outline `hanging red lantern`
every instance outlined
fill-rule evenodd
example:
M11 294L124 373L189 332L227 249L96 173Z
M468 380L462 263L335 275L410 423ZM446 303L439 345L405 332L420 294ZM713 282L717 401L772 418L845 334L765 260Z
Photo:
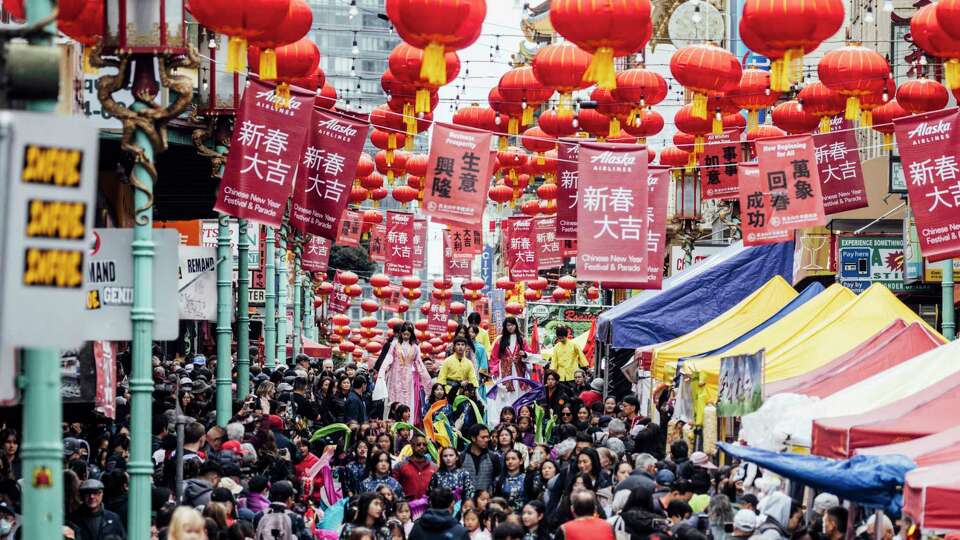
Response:
M609 137L619 137L621 134L621 125L629 118L631 118L633 111L633 106L628 102L624 101L616 94L616 90L611 91L600 88L595 88L590 95L590 99L597 103L596 110L608 118L608 129Z
M500 119L496 111L489 107L483 107L476 103L469 105L469 106L458 109L454 114L452 118L452 123L458 125L469 127L477 129L496 132L500 123Z
M540 291L537 290L527 289L524 292L524 298L529 302L534 302L540 300L542 296Z
M402 176L406 173L406 163L409 156L406 152L400 151L394 152L392 161L388 162L387 150L380 150L374 157L377 170L380 174L386 175L387 181L391 186L394 182L395 178Z
M540 164L544 164L544 159L543 154L556 148L556 140L542 129L536 126L532 126L524 131L520 139L521 144L529 151L535 153L535 160Z
M713 131L713 120L709 118L703 118L696 116L693 112L694 105L691 103L682 107L675 113L674 120L675 127L682 132L694 136L693 154L699 155L703 153L703 148L704 136Z
M617 94L623 101L633 104L634 109L627 120L628 124L634 124L634 117L641 111L662 102L666 97L668 89L665 79L659 74L641 67L630 69L617 73Z
M430 96L431 92L437 91L439 87L447 84L457 78L460 68L460 61L455 51L446 52L444 56L444 64L445 80L441 83L435 83L422 76L423 59L424 55L423 50L402 42L393 49L388 58L389 70L401 81L413 86L416 90L415 105L413 112L417 114L432 111Z
M747 122L742 114L734 113L736 114L726 114L722 116L722 126L724 131L733 130L737 131L738 133L742 133L747 128Z
M315 103L319 107L330 110L334 109L336 105L337 97L336 89L330 84L325 81L321 88Z
M948 90L940 83L931 79L921 78L904 81L896 90L896 100L906 110L914 114L918 114L945 108L949 100Z
M573 44L552 44L541 48L534 57L532 63L533 75L545 86L560 93L557 108L561 113L572 114L572 92L586 88L591 84L583 80L586 71L590 63L591 55Z
M333 284L326 281L322 281L317 287L316 293L321 296L326 296L333 293L334 288Z
M635 115L633 122L629 122L625 124L624 129L629 135L641 138L641 143L646 144L646 138L655 136L663 130L664 126L664 119L657 111L651 110L642 110Z
M392 161L394 152L398 148L405 146L406 137L403 131L391 129L385 129L373 128L370 133L371 144L377 148L382 150L386 150L389 157ZM374 116L371 113L371 118Z
M344 271L339 274L338 280L342 285L347 286L352 286L358 282L359 278L354 272L350 271Z
M819 121L816 117L806 112L798 100L791 100L780 103L772 109L772 120L775 125L790 134L808 134L819 126Z
M910 35L914 44L918 46L929 54L943 59L946 84L951 89L960 87L960 40L953 36L960 36L960 32L948 32L949 22L958 20L950 15L952 7L949 2L942 9L935 3L930 3L919 8L910 19ZM941 25L939 19L940 14L945 14L947 24Z
M538 124L542 131L554 138L573 136L577 131L575 123L575 117L572 112L562 114L555 110L550 109L541 113L538 119Z
M449 289L453 287L453 283L451 278L443 277L445 278L435 278L432 283L434 289L444 290Z
M685 166L689 160L690 153L675 146L671 145L661 150L659 157L659 162L661 165L673 168Z
M375 165L373 158L367 153L365 152L360 155L355 171L355 178L363 178L374 173ZM370 188L364 185L368 190Z
M860 99L870 93L884 88L890 72L889 66L885 58L874 50L856 44L849 44L843 47L829 51L820 60L818 66L818 74L821 81L829 88L846 97L845 116L846 120L857 120L860 116Z
M559 303L564 301L570 298L572 294L570 290L562 289L564 288L557 287L551 292L551 296L555 302Z
M495 288L503 290L510 290L514 289L515 285L510 279L509 277L504 276L499 278L495 282Z
M361 186L371 192L375 190L383 187L384 183L384 177L380 174L376 172L372 173L359 179Z
M288 12L281 22L267 31L249 39L249 45L258 48L262 51L257 69L258 73L263 80L274 80L278 77L276 49L282 46L296 42L306 36L310 30L313 20L313 13L311 7L303 0L290 0Z
M612 90L617 84L613 58L617 56L626 56L642 50L652 34L651 7L649 0L596 0L589 2L578 0L551 0L549 13L551 26L566 39L593 55L591 62L583 77L584 81L597 84L601 88Z
M509 315L518 316L522 314L524 310L523 305L518 302L514 301L510 301L505 305L505 310Z
M190 0L191 13L200 24L218 33L230 36L226 67L227 72L244 72L247 67L247 45L248 41L278 28L284 21L290 10L290 0Z
M416 189L407 185L396 186L392 191L392 196L400 205L405 205L419 198L419 190Z
M469 279L464 281L460 286L464 289L474 291L480 291L487 285L483 279L477 277L473 277Z
M683 47L672 55L670 63L671 73L678 82L693 93L692 114L695 118L708 119L707 97L726 94L737 89L742 75L742 68L737 58L727 50L710 44L697 44Z
M396 31L404 41L417 48L424 49L420 78L436 85L446 84L447 80L445 53L468 47L479 37L486 12L486 0L386 0L386 12Z
M600 289L594 286L590 286L586 291L586 296L588 300L593 301L600 299Z
M462 315L466 310L466 305L461 302L455 301L450 304L449 309L450 313L456 316Z
M586 132L599 139L607 139L610 135L610 118L595 109L580 109L577 116L577 121L579 125L579 129Z
M371 275L369 282L374 289L375 294L382 289L390 285L390 278L386 274L379 273Z
M282 99L282 103L286 105L290 100L289 86L314 73L319 69L320 53L316 44L309 38L303 38L295 42L276 48L273 55L276 59L270 59L265 65L275 69L275 78L278 82L276 93ZM250 65L259 67L261 63L260 59L262 51L257 47L250 46L248 50L248 57Z
M350 204L356 205L361 203L367 199L369 195L369 191L360 185L353 185L348 199Z
M429 162L429 156L422 154L412 154L407 157L405 164L405 169L408 175L409 174L420 177L425 176Z
M747 125L750 130L758 125L759 111L770 108L777 102L779 95L770 90L770 71L750 67L743 70L740 80L736 88L730 91L729 98L737 106L748 111Z
M540 214L540 210L539 201L531 199L526 201L522 204L520 208L522 213L528 216L534 217Z
M414 276L409 276L402 278L401 283L404 288L411 289L416 289L421 287L422 283L421 279Z
M872 111L873 123L872 128L883 135L884 145L886 148L890 148L893 142L894 132L893 120L900 117L909 116L910 112L900 105L895 97Z
M558 285L561 289L571 290L575 289L577 285L577 280L572 276L568 275L564 275L558 279Z
M502 75L497 86L500 96L504 102L520 105L521 113L519 120L520 126L528 126L533 123L534 111L545 101L551 98L553 90L545 86L534 76L532 67L518 67L510 70ZM512 127L514 122L517 118L511 115L508 132L512 135L517 134L519 130Z
M500 182L489 190L488 195L493 202L500 204L504 204L509 202L513 199L514 193L513 189Z
M882 88L869 93L860 98L861 115L860 119L862 127L871 127L873 122L872 117L872 111L895 97L897 89L895 84L892 79L888 78Z
M819 128L821 133L829 132L832 118L844 112L845 106L844 98L821 82L817 81L807 85L799 92L798 98L803 105L804 110L808 113L819 118Z
M787 133L783 130L775 126L767 124L762 124L756 128L749 130L746 135L746 140L751 151L755 156L755 141L787 136Z
M84 46L82 63L83 71L88 74L97 72L90 63L90 55L93 47L99 43L104 33L104 2L99 0L86 0L83 4L81 9L74 18L65 19L58 16L57 27L62 33Z

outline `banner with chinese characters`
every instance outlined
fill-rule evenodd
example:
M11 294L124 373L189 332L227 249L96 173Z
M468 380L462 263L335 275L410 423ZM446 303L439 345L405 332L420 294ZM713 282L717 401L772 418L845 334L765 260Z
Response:
M343 216L338 225L339 232L337 237L335 243L339 245L353 247L359 247L360 238L362 226L362 220L359 212L348 209L344 211Z
M647 243L647 255L648 265L647 281L636 288L641 289L658 289L662 287L666 241L667 207L670 178L670 171L669 167L649 166L648 170Z
M386 224L374 224L370 230L368 249L368 253L372 261L381 264L385 262L386 250Z
M340 279L341 271L337 269L333 283L334 288L330 295L328 308L331 313L345 313L349 310L351 302L351 297L346 294L344 285L341 283Z
M401 287L396 285L392 285L383 289L380 299L380 305L383 310L396 313L399 312L400 305L403 300Z
M579 141L568 139L559 139L557 146L558 150L557 165L557 189L556 238L561 239L577 239L577 210Z
M490 132L438 123L434 123L428 165L424 178L425 184L423 206L424 212L439 222L448 223L480 224L485 206L491 166L490 142L491 136Z
M480 255L482 251L483 243L482 231L481 226L465 226L453 224L448 226L450 239L450 245L453 257L471 259L475 256Z
M312 112L315 95L295 86L290 87L291 96L289 107L278 106L281 98L277 96L273 85L249 78L236 120L229 151L229 156L219 188L214 210L233 216L276 227L281 224L288 199L293 188L299 158L303 149Z
M786 227L775 227L770 222L772 207L767 200L768 195L765 189L765 183L761 181L758 165L754 163L739 163L738 168L738 180L740 188L741 228L744 245L756 245L783 242L793 238L792 230Z
M431 303L427 316L428 324L427 331L438 335L446 334L447 330L448 310L445 304Z
M741 183L740 197L743 208L747 208L748 218L751 222L752 232L743 236L745 245L767 244L791 239L796 229L821 225L825 222L819 176L816 166L816 155L813 137L809 135L798 135L755 142L758 159L758 174L749 190Z
M443 251L444 273L444 278L471 278L471 257L458 256L454 247L453 231L446 229L443 232Z
M321 236L313 235L306 244L302 257L302 269L308 272L321 273L325 275L328 268L329 257L330 253L331 241Z
M425 268L425 257L427 226L427 220L418 218L414 220L414 225L412 242L413 254L413 265L416 270Z
M578 254L576 259L577 277L579 281L599 281L610 287L632 287L647 281L647 222L648 188L647 154L645 146L597 143L581 143L578 162L579 190L577 205L578 226L577 233Z
M838 130L814 135L817 165L823 198L824 211L826 215L867 207L868 203L855 132L850 121L844 121Z
M314 108L307 140L298 170L290 218L291 225L300 231L334 240L337 235L337 226L348 201L357 166L370 125L326 109Z
M740 160L740 130L729 130L719 134L708 134L705 138L704 152L700 164L701 188L704 200L715 199L736 199L738 195L737 170L737 164Z
M388 211L386 217L386 258L384 270L387 275L402 277L412 275L414 271L414 260L412 240L414 236L414 217L412 213Z
M556 217L554 216L535 218L536 245L538 246L538 269L540 270L560 268L563 262L563 255L561 249L561 240L556 238Z
M535 280L538 276L538 248L536 244L536 231L534 219L526 217L512 217L505 221L501 222L504 227L504 232L503 236L506 247L505 251L509 276L513 282Z
M953 108L897 119L893 122L904 175L907 185L909 201L915 220L922 254L931 262L960 256L960 169L957 162L958 140L958 109Z

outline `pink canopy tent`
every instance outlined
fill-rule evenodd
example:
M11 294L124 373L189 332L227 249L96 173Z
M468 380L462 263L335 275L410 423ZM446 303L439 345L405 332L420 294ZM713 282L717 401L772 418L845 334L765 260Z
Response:
M958 419L950 412L960 410L960 371L919 392L879 408L874 409L862 414L814 420L812 436L812 454L841 459L850 457L855 449L899 442L910 440L940 432L958 425Z
M913 460L918 466L925 467L955 461L960 461L960 425L938 433L904 442L878 446L855 449L855 455L903 455Z
M911 517L922 530L931 531L960 530L960 512L956 509L960 508L960 462L955 461L929 467L918 468L907 473L903 491L904 515Z
M833 394L849 386L901 363L915 356L942 344L942 340L916 322L906 325L903 320L898 319L847 353L819 368L799 376L767 384L765 388L766 395L773 395L779 393L793 393L822 398Z

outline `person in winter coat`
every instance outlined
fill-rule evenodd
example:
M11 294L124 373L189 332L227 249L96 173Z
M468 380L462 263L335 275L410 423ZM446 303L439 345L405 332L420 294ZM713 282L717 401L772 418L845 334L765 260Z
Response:
M633 490L627 500L619 516L610 519L617 540L643 540L654 534L665 535L669 529L669 520L652 510L653 483L640 483Z
M469 532L452 515L455 500L451 490L444 488L438 488L431 491L429 495L430 508L415 522L407 540L469 540Z
M68 517L78 540L103 540L109 537L115 537L121 539L126 539L125 531L118 515L105 509L103 505L103 497L104 485L99 480L89 479L80 484L80 494L83 501L83 506Z
M427 441L425 436L421 434L416 434L411 441L412 455L398 468L394 472L394 476L400 484L407 499L414 500L421 498L426 494L432 478L438 468L426 458L427 446Z
M209 461L203 463L200 467L199 476L186 480L184 484L183 497L183 504L193 507L205 506L210 500L210 497L214 488L219 482L221 469L219 463Z

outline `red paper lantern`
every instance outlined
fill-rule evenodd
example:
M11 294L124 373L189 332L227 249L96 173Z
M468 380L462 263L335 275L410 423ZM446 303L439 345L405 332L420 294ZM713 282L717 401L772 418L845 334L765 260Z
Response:
M218 33L230 36L226 67L227 72L241 72L246 70L247 44L249 40L274 30L283 23L290 10L290 0L190 0L190 7L195 19L202 25Z
M595 109L582 109L578 112L577 119L579 124L579 128L595 137L605 139L610 136L610 118Z
M320 50L310 37L305 37L295 42L274 49L275 62L275 78L278 82L277 93L286 100L289 96L289 85L294 83L303 78L311 75L318 69L320 60ZM248 50L248 60L251 66L255 66L259 69L261 62L262 51L257 47L250 46ZM269 66L271 60L267 60L265 65Z
M578 0L551 0L549 14L552 27L566 39L594 55L582 79L609 90L616 88L617 84L613 57L632 54L644 48L652 33L650 0L596 0L589 2Z
M478 291L483 289L486 285L485 281L481 278L473 277L468 280L464 281L461 286L462 288L473 291Z
M418 190L408 185L401 185L394 188L392 192L392 196L399 204L404 205L418 199L419 194Z
M844 98L821 82L817 81L807 85L800 91L798 97L806 112L820 119L820 132L825 133L830 131L831 118L844 112L845 104Z
M948 90L940 83L931 79L921 78L904 81L896 90L896 100L902 107L913 114L917 114L945 108L949 100Z
M380 273L371 275L369 282L371 286L375 289L381 289L390 286L390 279L387 275Z
M940 8L938 4L930 3L918 9L910 19L910 36L915 44L930 54L945 60L944 70L947 86L952 89L960 87L960 38L960 32L955 31L952 24L958 20L954 6L948 1L944 7ZM939 17L944 15L944 24L940 24Z
M349 296L353 298L360 296L362 293L362 288L357 285L352 285L348 287L345 287L344 292Z
M422 154L414 154L408 156L405 165L406 172L411 175L421 177L425 175L426 173L429 161L429 156Z
M486 12L486 0L386 0L386 12L396 31L404 41L415 47L424 50L420 78L436 85L446 84L447 80L445 53L468 47L479 37Z
M571 93L589 86L583 79L591 60L591 55L573 44L553 44L541 48L533 58L532 67L534 75L544 86L552 89L559 93L558 108L563 113L572 113L571 103L572 103Z
M374 157L375 163L378 173L386 175L388 183L393 184L395 178L404 175L406 171L405 167L409 154L401 151L397 151L393 153L392 159L388 159L388 150L380 150Z
M489 107L481 107L478 103L474 103L469 106L458 109L454 114L452 120L453 124L494 132L498 131L499 122L500 118L495 110Z
M450 303L449 309L450 313L457 316L462 315L466 310L466 305L461 302L455 302Z
M889 101L891 99L895 98L897 90L896 86L892 79L887 78L885 82L884 86L863 96L860 100L861 114L861 126L866 127L871 127L873 122L872 117L872 111Z
M672 168L685 166L689 160L690 153L675 146L671 145L666 147L660 152L659 159L659 163L664 166L667 166Z
M95 73L96 71L90 64L90 58L91 48L99 43L104 33L104 2L100 0L86 0L74 18L67 19L58 15L57 26L62 33L84 46L83 51L83 70L87 73ZM76 11L74 6L70 11Z
M375 328L378 324L378 320L374 317L363 317L360 321L360 325L364 328L368 329Z
M890 72L889 66L884 57L874 50L858 45L849 44L843 47L829 51L819 60L818 71L820 80L829 88L846 97L845 116L847 120L859 120L861 98L870 93L884 88Z
M514 316L518 316L522 314L524 310L523 305L515 301L512 301L507 303L505 307L505 311L509 314Z
M520 138L521 143L527 150L536 154L535 157L536 160L542 162L544 153L556 148L556 140L541 128L536 126L532 126L524 131Z
M511 281L509 277L504 276L499 278L495 282L495 286L497 289L508 290L512 290L516 285Z
M682 107L675 113L674 120L675 127L682 132L694 136L693 153L697 155L702 154L703 150L703 136L713 131L713 120L709 118L700 118L693 114L694 105L691 103Z
M365 152L361 154L356 167L355 174L355 178L363 178L372 174L375 169L375 164L373 158Z
M589 286L586 292L586 296L588 300L594 301L600 299L600 290L594 286Z
M575 289L577 285L577 279L569 275L565 275L560 277L558 281L558 286L562 288L562 289L571 290Z
M384 183L384 177L378 173L374 172L367 176L359 178L360 184L361 186L370 191L372 191L383 187Z
M887 148L891 147L893 141L894 131L893 120L900 117L909 116L910 112L900 105L897 99L895 98L876 108L872 112L872 118L873 122L872 129L882 134L884 139L884 144Z
M421 279L414 276L409 276L402 278L401 283L404 288L411 289L416 289L420 287L422 283Z
M818 118L806 112L798 100L790 100L779 104L773 108L772 115L773 124L790 134L808 134L813 130L817 128L819 124Z
M664 126L664 119L656 110L646 110L642 110L635 114L633 122L628 122L624 125L624 129L629 135L640 138L643 144L646 138L655 136L661 132Z
M540 210L539 201L534 199L530 199L521 204L521 212L528 216L534 217L540 214Z
M317 294L322 296L326 296L332 293L334 289L333 284L326 281L323 281L318 285L316 290Z
M742 114L735 113L733 114L726 114L722 116L722 125L724 131L731 130L735 130L742 133L747 128L747 121Z
M489 198L494 202L500 204L504 204L511 201L514 195L514 190L502 183L499 183L491 188L488 193Z
M423 58L424 54L423 50L402 42L393 49L388 58L389 70L401 81L413 86L416 90L415 105L413 112L417 114L432 111L430 95L440 87L456 79L460 69L460 62L456 53L452 51L444 53L444 63L445 81L437 83L422 76Z
M345 327L349 325L350 321L349 317L343 314L336 314L331 317L331 322L336 326L341 327Z
M310 30L313 20L313 12L305 0L290 0L287 14L281 22L267 31L249 39L249 45L258 48L262 51L257 68L260 77L265 80L275 80L278 75L276 48L296 42L306 36Z
M338 280L342 285L347 286L352 286L358 282L359 278L354 272L350 271L344 271L339 274Z
M655 105L663 101L666 97L668 90L667 83L660 74L643 68L633 68L618 73L616 78L617 84L616 92L620 99L634 105L634 109L627 121L628 124L633 124L633 116L637 115L639 111Z
M508 71L501 76L497 87L502 100L507 103L519 104L521 113L519 119L511 113L507 131L512 135L518 134L519 130L515 121L519 120L519 125L528 126L532 124L535 109L551 97L553 90L545 86L534 76L532 67L518 67Z
M770 71L754 68L743 69L740 81L736 88L730 91L729 98L737 106L748 111L747 125L750 130L758 125L759 111L770 108L777 102L779 95L770 90Z
M358 204L362 202L367 199L369 195L369 191L360 185L353 185L348 199L350 204Z
M575 124L575 117L572 112L562 114L555 110L547 110L540 114L538 121L539 127L548 135L555 138L573 136L577 131Z
M557 287L551 292L551 296L555 302L561 302L570 298L571 296L571 292L572 291Z
M742 73L740 62L734 55L725 49L709 44L697 44L683 47L672 55L670 65L671 73L678 82L693 93L692 114L695 118L708 119L707 96L723 95L738 88Z
M325 109L331 110L335 108L337 99L336 89L328 83L324 82L316 100L315 105Z

